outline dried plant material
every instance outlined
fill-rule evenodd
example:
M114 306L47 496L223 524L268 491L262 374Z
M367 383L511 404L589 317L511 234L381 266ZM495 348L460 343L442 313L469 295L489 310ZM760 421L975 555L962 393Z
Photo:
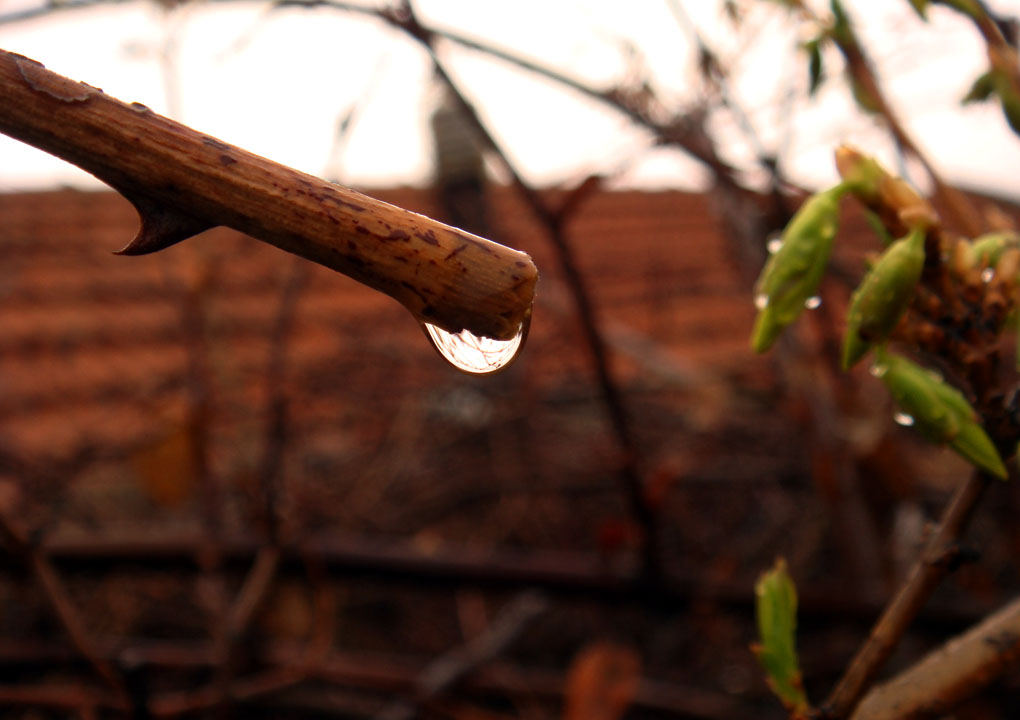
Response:
M619 720L633 701L640 677L641 660L632 648L607 642L597 642L584 648L574 660L569 670L566 685L564 720Z
M149 498L157 504L168 507L180 505L192 495L195 487L195 453L193 443L193 434L187 424L181 422L152 443L136 451L130 458L130 463L136 474L139 484Z

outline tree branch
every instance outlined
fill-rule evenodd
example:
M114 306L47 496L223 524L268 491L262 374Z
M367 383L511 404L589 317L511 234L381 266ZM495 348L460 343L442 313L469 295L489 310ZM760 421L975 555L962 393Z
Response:
M31 572L72 644L98 675L114 692L121 701L126 697L123 681L112 665L96 651L93 640L86 626L69 596L60 576L44 550L30 540L26 532L4 514L0 512L0 539L16 553Z
M139 254L159 250L216 225L225 225L345 274L397 299L418 319L457 333L464 328L475 334L500 339L513 339L530 312L538 272L526 255L270 161L155 114L144 106L123 104L94 88L48 71L32 59L0 50L0 131L83 168L124 194L138 209L143 224L139 233L121 254Z
M839 720L849 715L895 648L899 640L934 588L955 567L959 541L972 513L988 483L988 478L980 473L974 473L957 490L944 512L940 523L896 594L888 604L866 640L858 650L841 679L821 708L820 717L832 720Z
M893 720L942 715L962 700L972 695L1015 664L1020 657L1020 599L1016 599L962 635L951 640L893 679L873 689L860 703L850 720Z

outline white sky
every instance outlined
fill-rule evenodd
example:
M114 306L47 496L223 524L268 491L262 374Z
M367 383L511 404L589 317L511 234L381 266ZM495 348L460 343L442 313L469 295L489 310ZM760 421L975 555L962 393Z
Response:
M32 57L53 70L101 88L120 100L141 102L209 134L304 171L367 187L426 182L430 165L425 119L435 97L429 62L415 42L371 19L330 10L266 12L265 2L194 2L172 11L142 2L57 12L40 19L0 25L0 47ZM905 0L846 0L893 96L914 133L950 180L1020 198L1020 144L994 105L961 108L958 102L984 65L984 49L972 27L957 15L935 7L928 26L916 19ZM617 0L420 0L415 4L424 20L510 49L601 87L628 76L625 42L640 50L650 83L672 108L681 109L694 98L693 51L664 0L622 3ZM705 177L697 165L674 150L650 150L648 136L594 102L476 53L450 47L444 55L525 177L539 184L572 183L592 172L610 170L630 159L633 164L619 182L646 187L694 187ZM826 85L814 101L781 102L791 91L802 97L807 68L803 56L788 52L796 40L776 8L759 1L752 16L755 32L737 31L722 19L718 1L688 0L683 4L707 39L733 69L733 90L768 149L783 148L784 168L798 181L813 185L832 180L831 149L842 140L852 142L895 163L887 138L874 122L857 114L839 77ZM65 184L94 187L95 181L67 164L0 136L0 191ZM711 119L729 159L746 167L748 142L725 112ZM331 158L338 118L356 103L360 110L342 151ZM37 4L41 0L0 0L0 16ZM1001 13L1020 15L1020 0L989 3ZM834 74L842 63L834 53L825 57Z

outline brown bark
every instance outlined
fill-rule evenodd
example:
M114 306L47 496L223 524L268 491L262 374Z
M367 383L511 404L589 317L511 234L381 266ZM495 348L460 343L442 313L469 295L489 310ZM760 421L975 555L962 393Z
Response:
M944 715L957 703L975 693L1016 663L1020 656L1020 600L1015 600L967 632L950 641L892 680L876 687L863 699L850 720L903 720L907 718L935 717Z
M262 158L158 115L141 105L123 103L88 85L54 74L35 61L0 49L0 132L53 154L88 171L126 196L137 207L143 226L121 254L154 252L216 225L224 225L341 272L398 300L418 319L457 333L464 328L478 335L510 340L529 316L538 272L527 255Z

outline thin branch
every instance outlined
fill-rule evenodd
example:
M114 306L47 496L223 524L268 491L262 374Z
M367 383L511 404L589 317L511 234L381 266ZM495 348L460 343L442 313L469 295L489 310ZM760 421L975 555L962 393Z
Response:
M736 184L735 170L720 158L711 143L707 143L685 114L678 114L666 122L655 120L639 93L635 93L624 87L600 89L509 51L450 30L422 25L406 6L402 5L395 11L370 9L337 0L276 0L276 8L301 7L310 9L326 7L342 11L373 15L408 33L434 50L436 38L446 40L468 49L488 55L549 80L610 107L653 134L659 144L677 147L709 168L720 181Z
M873 689L860 703L850 720L900 720L943 714L961 701L971 696L1015 665L1020 656L1020 599L1013 601L965 633L951 640L893 679Z
M98 676L123 700L126 696L123 681L112 665L99 655L85 624L69 596L60 576L44 551L30 540L26 533L4 514L0 512L0 539L12 549L30 570L57 618L74 647L93 669Z
M286 690L304 681L308 675L307 667L286 666L274 668L234 681L224 689L214 685L202 687L198 689L167 693L153 698L150 703L150 709L153 717L178 717L183 714L216 708L225 699L232 703L248 702Z
M456 648L433 660L416 679L412 699L393 703L387 706L376 716L376 720L412 720L417 714L419 706L437 698L466 676L499 656L540 616L546 612L548 604L544 597L530 591L511 601L501 612L493 624L484 632L461 647Z
M974 473L957 490L944 512L939 524L901 586L874 626L866 642L859 648L843 676L821 708L819 717L829 720L841 720L848 717L864 694L935 587L955 567L961 536L975 508L989 481L983 474Z
M922 165L933 183L934 194L960 230L969 236L975 236L983 230L983 223L975 208L963 194L944 181L932 162L914 140L893 108L884 91L872 64L848 20L844 33L832 33L832 39L844 57L848 70L853 80L874 103L876 111L884 119L895 142L901 151L914 158ZM801 5L802 9L809 13L806 5ZM814 15L815 22L821 22Z
M514 338L530 312L538 272L526 255L275 163L157 115L142 105L127 105L92 87L45 70L39 62L0 50L0 131L79 166L120 191L137 207L143 223L140 233L121 253L138 254L156 251L217 225L226 225L343 273L397 299L420 321L433 323L453 333L466 329L478 335L504 340Z

